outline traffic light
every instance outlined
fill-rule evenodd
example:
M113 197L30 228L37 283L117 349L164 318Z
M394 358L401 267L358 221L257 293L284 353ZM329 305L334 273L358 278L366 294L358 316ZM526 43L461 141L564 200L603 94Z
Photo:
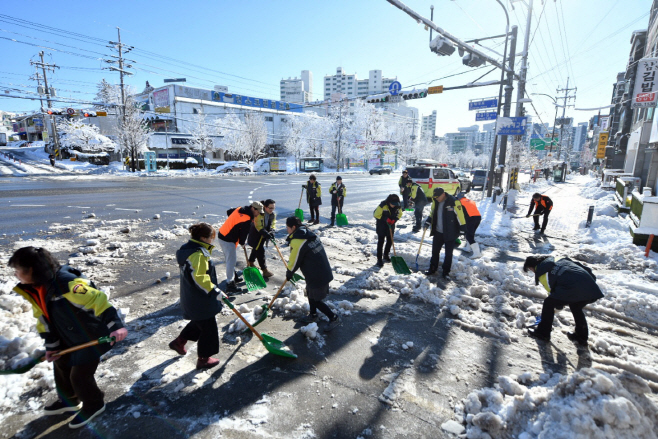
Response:
M443 37L439 35L430 42L430 50L438 55L443 56L447 56L452 55L456 49L454 45L449 41Z
M97 116L96 112L88 110L87 110L83 112L83 116L86 117L97 117Z
M424 90L413 90L408 92L404 92L400 93L400 97L401 96L403 100L407 100L414 99L423 98L427 97L427 89L422 89Z
M45 111L50 115L61 115L65 114L65 111L61 109L55 108L49 108Z
M368 103L385 103L389 101L390 95L386 95L384 96L370 97L365 101Z
M467 53L462 59L463 64L469 67L478 67L484 64L485 64L485 60L476 55L472 53Z

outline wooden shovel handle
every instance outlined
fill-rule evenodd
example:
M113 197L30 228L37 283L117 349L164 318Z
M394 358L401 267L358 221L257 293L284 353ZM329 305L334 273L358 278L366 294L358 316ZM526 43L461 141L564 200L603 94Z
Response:
M260 333L250 324L234 306L232 302L230 302L230 301L224 292L221 292L222 298L228 307L237 315L254 334L262 341L264 340Z
M268 309L270 309L275 301L278 297L282 291L287 282L287 280L286 278L278 290L276 294L271 301L268 306Z
M419 248L417 255L418 256L419 256L424 240L425 235L427 230L427 228L424 228L420 243Z
M304 191L304 187L302 187L302 188L299 201L298 208L298 209L301 208L301 203Z
M55 355L60 356L80 350L84 349L88 347L95 346L104 343L113 342L117 339L114 337L101 337L101 338L82 344L60 351Z
M389 226L389 229L391 237L391 243L393 248L394 256L395 257L397 257L394 242L394 237L393 230L391 226Z
M273 238L272 241L273 242L278 253L283 263L285 268L287 269L287 264L284 257L281 252L279 247L278 247L277 243Z

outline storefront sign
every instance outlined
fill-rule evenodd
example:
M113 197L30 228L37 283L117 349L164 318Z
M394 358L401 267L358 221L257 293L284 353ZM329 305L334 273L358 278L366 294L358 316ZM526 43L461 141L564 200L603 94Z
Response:
M605 157L605 150L608 140L609 136L609 132L601 132L599 135L599 141L596 156L597 160Z
M155 90L153 93L153 99L155 110L157 113L169 112L170 105L169 94L169 88L162 88L164 89Z
M638 63L632 102L631 108L652 107L656 107L656 93L658 90L658 79L657 75L658 69L658 58L643 58Z

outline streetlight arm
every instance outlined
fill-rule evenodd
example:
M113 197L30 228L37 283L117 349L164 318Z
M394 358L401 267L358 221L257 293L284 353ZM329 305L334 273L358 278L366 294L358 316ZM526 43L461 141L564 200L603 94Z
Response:
M497 60L489 56L483 52L466 44L466 43L442 29L432 22L414 11L399 0L386 0L391 4L411 16L419 25L421 22L441 35L466 51L474 54L500 69L513 74L512 70L502 64ZM514 75L517 79L518 79L518 75ZM497 0L501 5L500 0Z

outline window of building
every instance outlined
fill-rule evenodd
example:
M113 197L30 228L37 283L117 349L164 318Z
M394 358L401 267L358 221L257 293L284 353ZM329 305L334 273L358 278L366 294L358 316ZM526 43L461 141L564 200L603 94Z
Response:
M283 123L288 122L286 121L288 120L283 117L281 117L280 121Z
M266 122L273 122L273 117L271 116L266 116L265 119Z

